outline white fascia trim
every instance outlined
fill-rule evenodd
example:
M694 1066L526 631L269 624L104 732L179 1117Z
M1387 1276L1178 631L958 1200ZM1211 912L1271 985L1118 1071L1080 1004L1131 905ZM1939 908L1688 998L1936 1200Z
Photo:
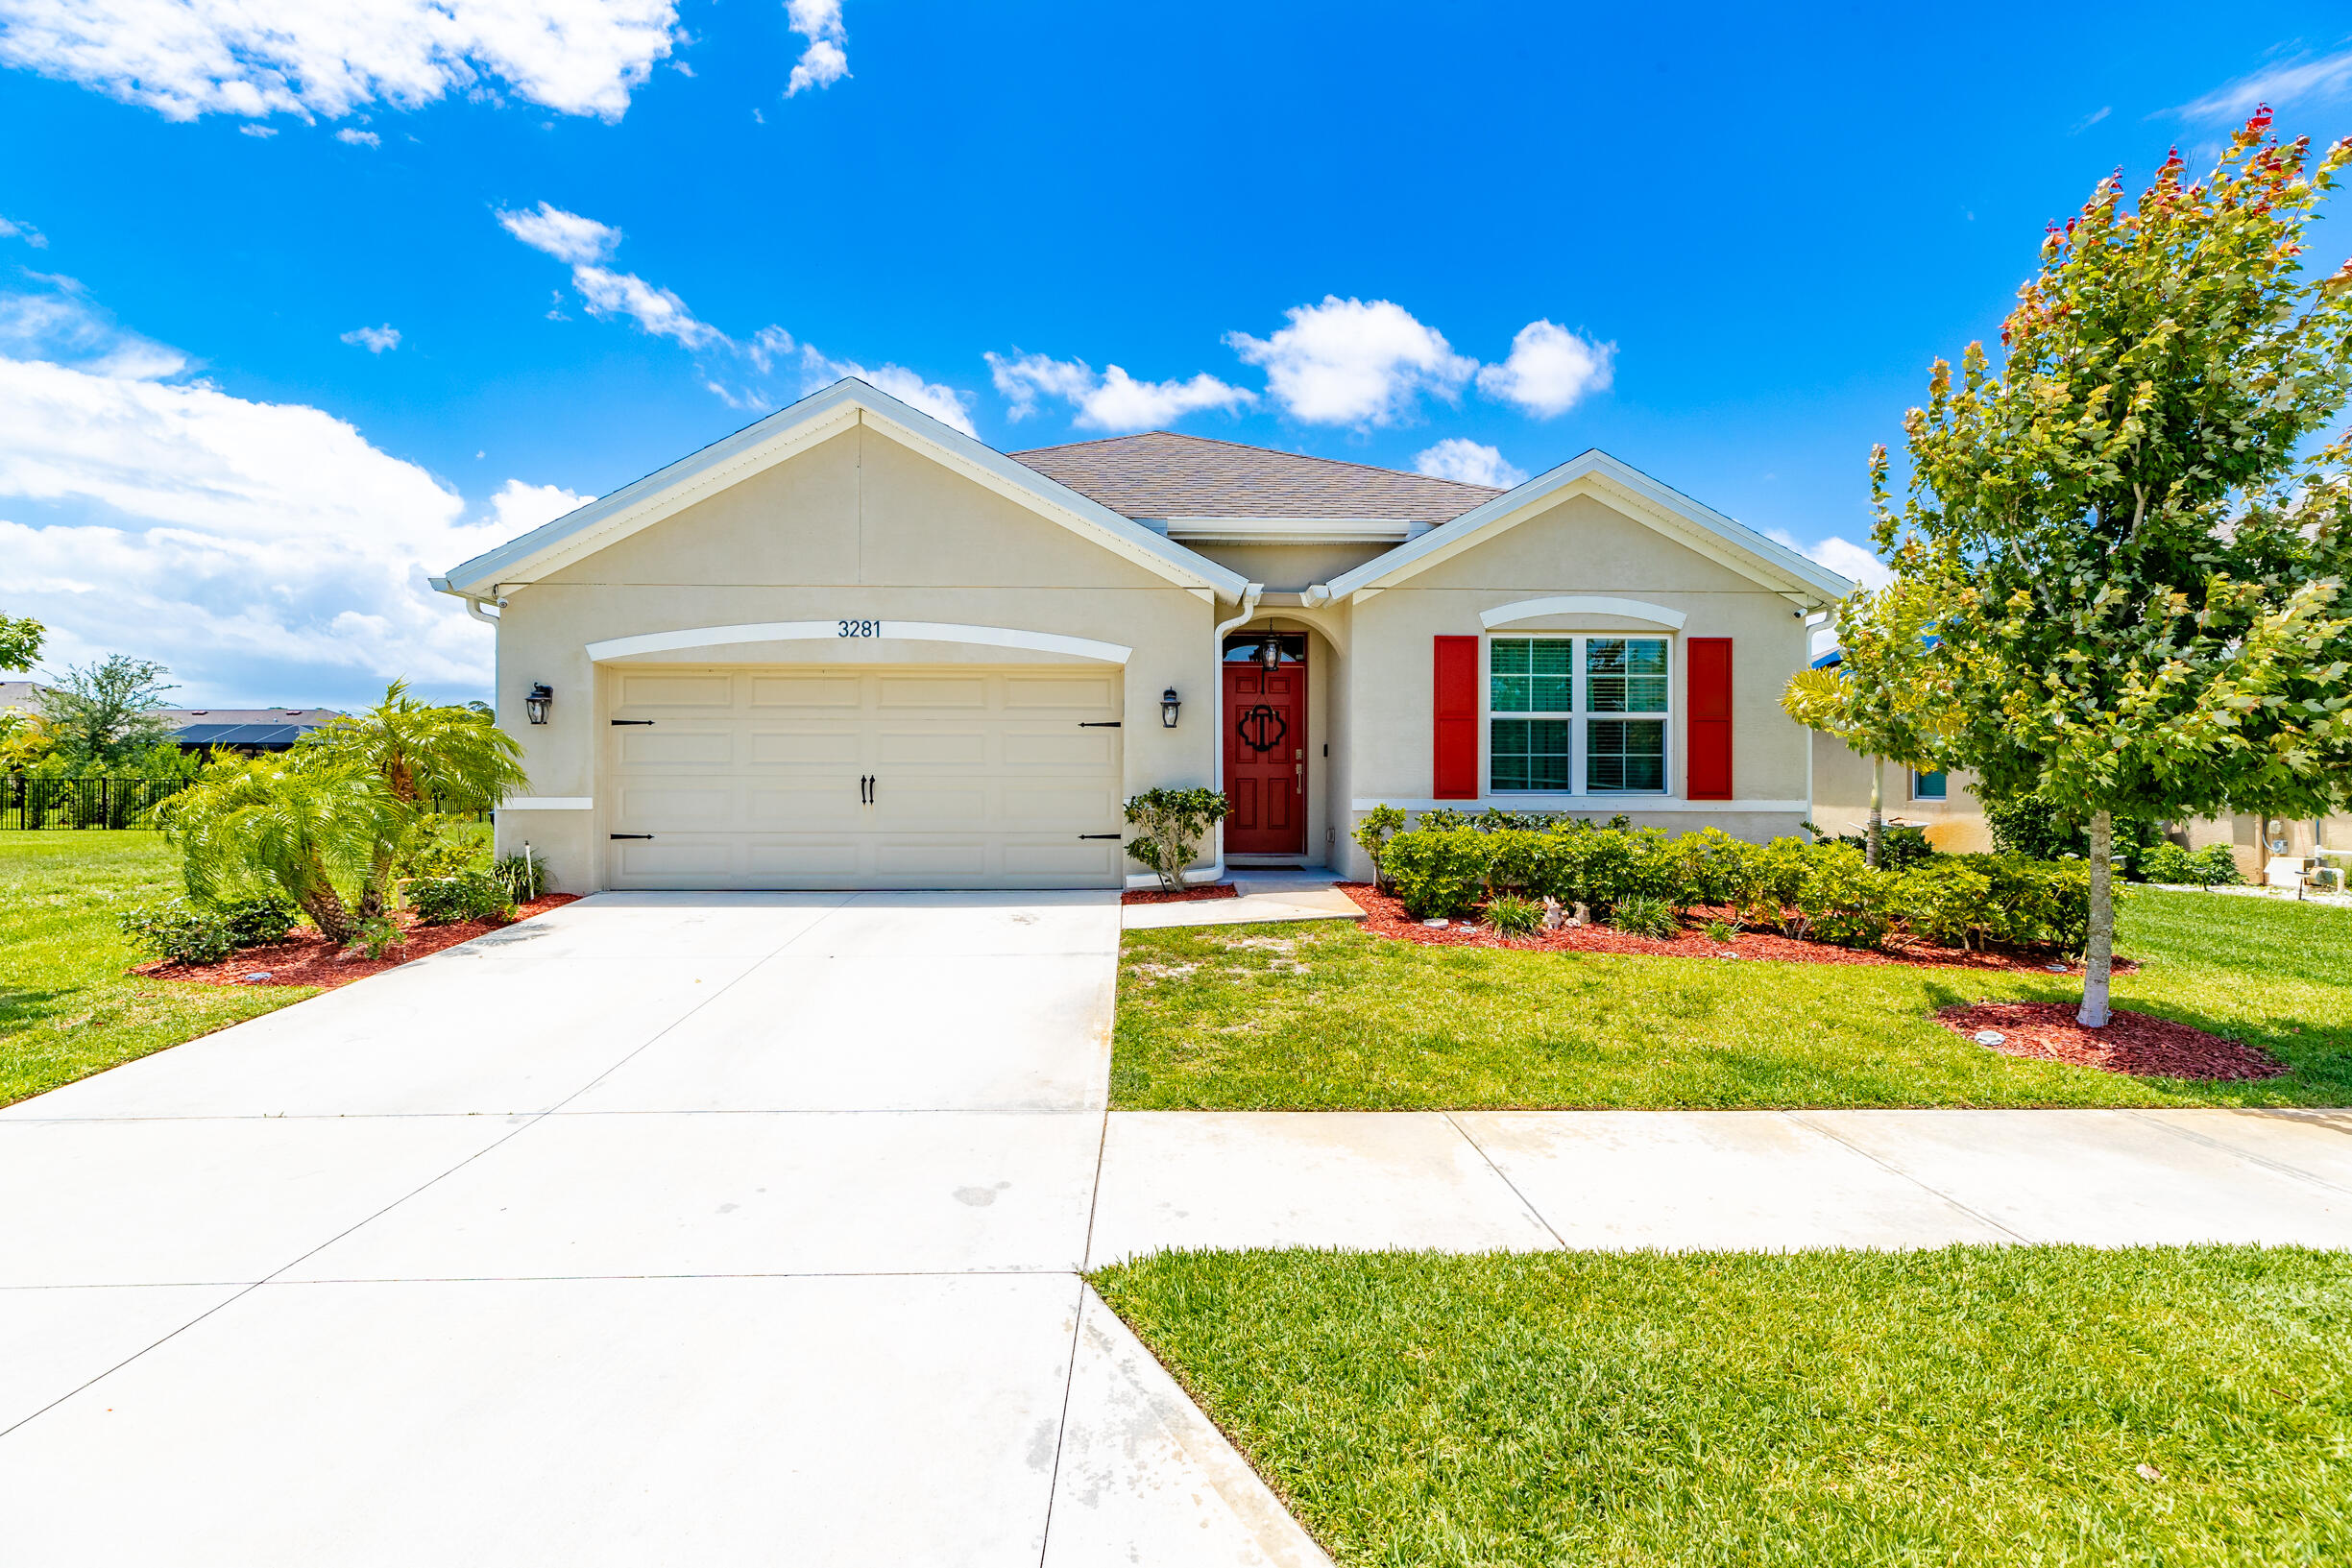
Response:
M650 525L728 485L861 422L943 460L987 487L1120 553L1179 586L1211 588L1223 598L1238 600L1247 579L1164 538L854 377L847 377L689 456L453 568L443 580L457 596L493 597L500 584L526 583Z
M593 797L513 797L502 802L497 809L502 810L591 810L594 806Z
M1471 800L1358 799L1350 801L1351 809L1362 813L1385 806L1415 812L1442 809L1479 810L1493 808L1554 812L1624 814L1656 813L1782 813L1810 814L1809 803L1799 800L1742 800L1700 801L1634 794L1581 795L1515 793L1483 795Z
M760 642L809 640L852 643L897 639L1026 649L1123 665L1131 658L1131 647L1083 638L1006 627L883 619L873 623L880 631L869 635L844 636L842 626L866 624L859 621L821 620L745 624L686 629L606 639L586 644L585 650L593 662L607 662L643 654Z
M1842 598L1854 590L1854 583L1741 523L1675 491L1596 447L1333 579L1327 586L1335 598L1368 588L1396 586L1441 554L1495 525L1520 521L1575 483L1590 478L1603 479L1729 545L1747 558L1813 591L1826 601ZM1767 583L1778 591L1784 583Z
M1553 615L1601 615L1647 621L1680 631L1688 618L1685 613L1642 601L1605 596L1568 595L1524 600L1492 608L1481 614L1481 626L1490 629L1518 621Z

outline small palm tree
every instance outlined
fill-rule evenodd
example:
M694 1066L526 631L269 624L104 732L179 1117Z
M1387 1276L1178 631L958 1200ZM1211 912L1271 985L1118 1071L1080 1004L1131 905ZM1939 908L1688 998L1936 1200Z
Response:
M379 780L354 769L327 767L293 768L278 758L214 761L187 787L157 808L168 837L182 852L183 878L190 897L215 902L266 890L290 898L328 940L343 944L357 934L358 924L336 883L356 884L366 876L373 848L389 830L396 814Z
M341 718L304 736L294 751L296 768L365 773L379 782L389 808L381 834L372 846L358 905L362 919L380 915L389 901L394 874L404 847L427 813L486 811L497 808L506 796L528 784L518 746L482 709L431 704L410 697L404 680L390 684L383 701L360 716Z

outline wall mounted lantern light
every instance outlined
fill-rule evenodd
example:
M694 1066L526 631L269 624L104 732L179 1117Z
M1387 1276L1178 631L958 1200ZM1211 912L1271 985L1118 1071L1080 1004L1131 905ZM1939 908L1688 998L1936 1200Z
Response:
M529 724L544 725L546 721L547 712L552 700L551 688L545 682L533 686L524 702Z
M1177 725L1180 703L1176 688L1170 687L1164 690L1160 705L1162 713L1163 727L1174 730Z

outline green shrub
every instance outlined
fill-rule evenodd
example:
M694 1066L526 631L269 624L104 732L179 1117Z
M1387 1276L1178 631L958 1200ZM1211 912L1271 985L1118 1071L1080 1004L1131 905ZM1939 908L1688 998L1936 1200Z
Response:
M2020 946L2048 946L2069 953L2081 952L2087 940L2089 906L2089 866L2082 860L2037 861L2018 855L1966 856L1965 861L1985 873L1991 881L1984 929L1989 939ZM2129 895L2120 886L2113 891L2119 904Z
M1467 812L1450 808L1438 808L1420 811L1416 828L1434 832L1448 832L1473 826L1473 820Z
M1680 910L1698 905L1720 906L1734 904L1744 880L1748 863L1756 856L1758 847L1734 837L1720 829L1711 827L1683 835L1675 844L1680 886L1672 901Z
M447 925L469 921L512 918L514 902L503 880L485 870L474 870L445 877L418 880L405 884L405 898L423 925Z
M254 899L208 906L183 897L127 910L117 918L124 932L152 953L177 963L205 964L219 962L240 949L280 942L295 924L295 911L280 900Z
M1886 822L1881 825L1880 869L1900 872L1934 856L1936 852L1928 840L1925 828L1920 825ZM1846 833L1838 836L1835 841L1867 853L1866 833Z
M1812 937L1842 946L1864 949L1879 947L1893 925L1895 874L1868 866L1859 851L1842 843L1816 848L1811 864L1795 901Z
M1739 922L1716 919L1709 921L1703 928L1704 933L1710 941L1727 944L1732 942L1740 934L1743 928Z
M1180 891L1184 870L1197 858L1198 846L1210 830L1229 812L1229 803L1222 792L1202 787L1187 789L1154 788L1127 801L1125 819L1141 830L1141 835L1125 846L1128 856L1155 872L1165 891Z
M2047 861L2089 856L2087 820L2073 820L2036 796L2020 800L1984 803L1986 821L1998 852ZM2145 854L2166 841L2161 822L2119 816L2114 819L2111 858L2126 877L2135 874Z
M1738 917L1751 928L1768 928L1789 932L1794 925L1786 911L1796 904L1817 851L1816 846L1792 836L1781 836L1751 852L1741 862L1734 902Z
M2227 844L2214 844L2194 852L2167 840L2149 847L2142 856L2137 871L2144 880L2153 882L2202 886L2234 885L2243 881L2233 854Z
M1390 887L1383 861L1388 841L1396 832L1404 829L1407 820L1404 811L1382 804L1369 811L1358 821L1350 835L1365 852L1373 866L1375 886L1383 890Z
M1659 939L1671 939L1679 930L1679 923L1671 905L1663 898L1637 894L1620 900L1612 910L1608 921L1612 929L1627 934Z
M1501 895L1490 899L1484 909L1485 923L1498 933L1508 936L1529 935L1540 929L1544 913L1542 905L1536 901L1514 895Z
M357 922L346 946L347 950L356 952L371 959L381 959L392 951L405 946L405 937L399 926L387 917L377 916Z
M155 955L176 963L206 964L220 962L235 951L225 923L218 915L184 899L174 899L123 911L117 919L121 929L135 942Z
M1974 857L1937 856L1898 874L1893 909L1911 933L1942 947L1971 948L1984 929L1993 883L1989 876L1967 860Z
M1485 890L1491 858L1491 836L1466 827L1440 831L1418 830L1394 835L1385 852L1389 876L1396 894L1410 914L1422 919L1453 916L1478 900Z
M504 887L510 904L527 903L542 896L553 884L544 858L526 846L525 850L498 857L489 871Z

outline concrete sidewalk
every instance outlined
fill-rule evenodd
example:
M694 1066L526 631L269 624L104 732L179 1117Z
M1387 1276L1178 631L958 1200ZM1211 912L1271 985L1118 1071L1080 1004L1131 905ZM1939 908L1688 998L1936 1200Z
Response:
M1324 868L1235 871L1229 880L1237 891L1234 898L1139 905L1122 909L1123 926L1129 929L1181 928L1313 920L1365 920L1367 912L1336 885L1338 876Z
M1110 1115L1088 1266L1170 1247L1338 1247L1363 1249L1765 1249L1933 1246L1958 1242L2069 1242L2106 1246L2219 1242L2352 1246L2352 1112L2243 1112L2221 1110L1865 1111L1316 1113L1115 1113Z

